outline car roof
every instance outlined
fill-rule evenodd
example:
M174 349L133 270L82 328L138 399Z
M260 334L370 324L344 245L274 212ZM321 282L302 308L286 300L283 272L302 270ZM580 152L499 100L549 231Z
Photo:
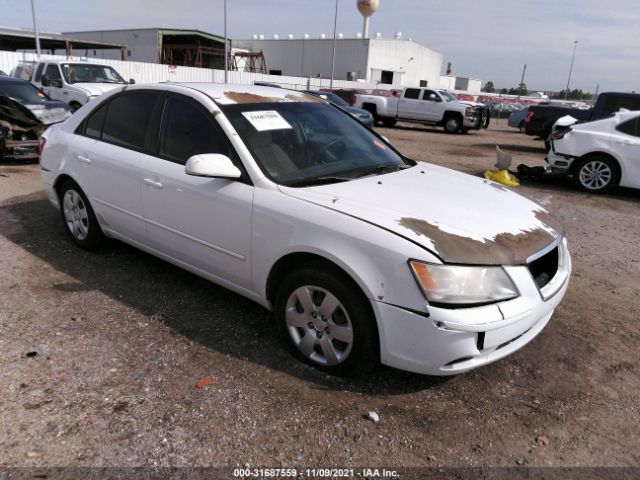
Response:
M299 91L285 89L265 86L229 84L205 83L173 83L171 84L196 90L210 97L220 105L290 102L323 102L318 97Z

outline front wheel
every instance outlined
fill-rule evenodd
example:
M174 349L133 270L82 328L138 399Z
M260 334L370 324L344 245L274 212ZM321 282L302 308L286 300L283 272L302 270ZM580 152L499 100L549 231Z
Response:
M351 375L372 369L378 362L378 352L377 331L369 303L362 293L345 274L318 263L311 263L288 275L278 289L275 304L275 315L280 335L288 349L295 357L325 372L336 375Z
M382 121L383 126L389 128L391 128L395 126L397 122L398 121L394 118L383 118Z
M604 156L591 156L580 161L574 173L574 180L579 188L585 191L593 193L604 193L609 191L618 185L620 180L620 170L618 164L611 158Z
M447 133L453 134L458 133L461 129L462 125L459 116L455 115L448 115L444 120L444 128Z
M97 249L104 238L103 233L92 208L86 196L79 186L73 180L66 180L58 189L61 214L65 227L75 244L85 249L90 250Z

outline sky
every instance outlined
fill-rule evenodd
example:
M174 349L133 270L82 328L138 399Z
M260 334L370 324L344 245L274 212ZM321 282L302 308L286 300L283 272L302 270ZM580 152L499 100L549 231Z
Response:
M525 83L532 90L560 90L566 87L575 39L577 45L570 87L592 92L599 86L599 91L640 91L640 0L385 0L380 0L380 8L371 18L370 33L381 32L384 38L392 38L396 31L444 56L443 71L451 61L454 74L491 81L498 87L516 87L520 81L523 67L527 63ZM156 27L195 28L217 34L223 34L223 0L35 0L39 29L54 32L106 29ZM332 36L336 0L227 0L228 37L233 38L250 38L252 34L301 36L306 33L316 37L322 32ZM0 26L32 28L30 0L2 0L3 10ZM356 0L338 0L338 32L352 38L362 27L362 18L356 8Z

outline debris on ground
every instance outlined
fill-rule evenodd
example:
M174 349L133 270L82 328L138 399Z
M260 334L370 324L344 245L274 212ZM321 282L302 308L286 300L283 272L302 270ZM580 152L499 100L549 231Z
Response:
M519 177L525 177L529 178L538 179L544 176L548 173L545 167L539 166L531 167L524 164L520 164L517 168L517 173Z
M371 411L366 414L366 418L376 423L380 420L379 416L376 412L372 411Z
M195 384L196 388L201 389L214 384L214 381L212 377L208 376L204 376Z
M497 182L510 187L516 187L520 185L518 178L507 170L501 170L497 171L487 171L483 174L485 179Z
M535 444L538 446L546 446L549 444L549 440L548 437L539 435L541 436L535 436Z

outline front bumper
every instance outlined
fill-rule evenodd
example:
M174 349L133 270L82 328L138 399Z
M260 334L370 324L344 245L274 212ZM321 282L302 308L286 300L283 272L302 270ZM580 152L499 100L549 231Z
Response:
M488 109L480 107L476 107L470 115L465 114L463 117L463 128L468 129L474 129L478 130L481 128L488 128L489 123L490 119L490 113Z
M545 159L548 163L550 167L552 172L556 174L568 174L574 161L575 161L575 157L571 157L566 155L562 155L555 152L555 148L552 141L552 148L548 153Z
M428 316L374 300L372 305L378 321L382 363L389 366L422 374L435 375L453 375L467 371L503 358L523 347L540 333L550 319L555 308L562 299L566 291L571 270L571 262L565 240L560 245L562 257L557 273L545 288L538 289L526 266L516 266L504 267L520 292L520 296L512 300L474 308L447 309L428 306Z
M4 159L19 160L31 160L39 158L39 140L14 140L4 139L4 145L0 145L0 150L2 150L2 156Z

